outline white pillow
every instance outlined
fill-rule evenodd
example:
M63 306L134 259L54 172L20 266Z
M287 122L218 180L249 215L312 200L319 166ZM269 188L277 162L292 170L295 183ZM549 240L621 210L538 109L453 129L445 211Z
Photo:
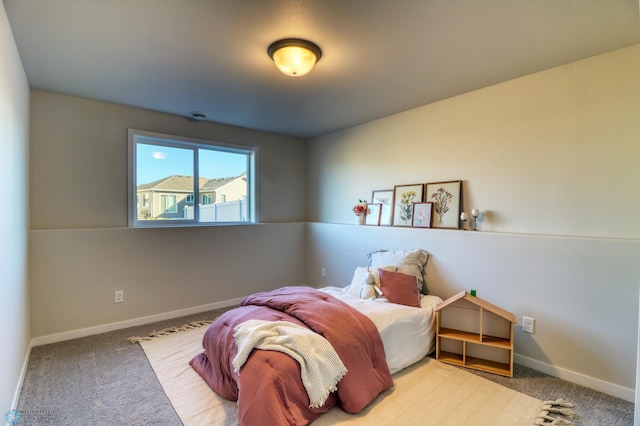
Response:
M378 297L382 294L380 287L380 280L377 268L365 267L357 267L354 273L351 284L345 288L345 293L359 298L366 299ZM398 269L394 266L386 266L381 269L392 271L394 271Z
M378 268L390 265L396 266L398 272L416 276L417 280L418 290L423 294L428 294L428 290L424 278L424 274L429 257L429 253L422 249L413 249L407 251L401 250L397 251L379 250L368 254L371 263L371 267L374 271Z

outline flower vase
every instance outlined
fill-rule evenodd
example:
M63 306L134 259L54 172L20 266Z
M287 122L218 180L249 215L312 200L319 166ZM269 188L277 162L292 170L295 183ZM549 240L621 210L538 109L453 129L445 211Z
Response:
M357 216L356 217L356 224L359 225L364 225L365 223L365 215L359 215Z

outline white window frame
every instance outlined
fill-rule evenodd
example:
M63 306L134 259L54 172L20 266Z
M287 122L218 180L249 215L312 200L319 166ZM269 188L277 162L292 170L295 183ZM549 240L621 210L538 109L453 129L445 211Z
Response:
M137 228L150 227L209 226L221 226L253 224L258 222L257 211L257 148L221 143L134 129L128 129L128 226ZM194 219L166 220L138 220L137 215L137 196L136 149L137 143L149 144L193 150L194 154L194 200L200 200L199 189L195 183L199 182L198 159L198 149L204 149L243 154L247 156L247 163L246 172L248 189L247 206L247 220L235 222L199 222L199 203L194 203Z

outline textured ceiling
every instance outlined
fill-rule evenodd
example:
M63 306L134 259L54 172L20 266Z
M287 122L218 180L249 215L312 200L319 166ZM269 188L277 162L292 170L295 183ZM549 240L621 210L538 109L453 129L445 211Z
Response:
M182 115L195 111L205 112L211 121L308 138L326 133L563 64L640 43L639 2L635 0L145 0L3 0L31 88L35 88ZM323 49L323 57L314 70L306 77L292 78L279 73L265 51L272 41L288 37L308 38Z

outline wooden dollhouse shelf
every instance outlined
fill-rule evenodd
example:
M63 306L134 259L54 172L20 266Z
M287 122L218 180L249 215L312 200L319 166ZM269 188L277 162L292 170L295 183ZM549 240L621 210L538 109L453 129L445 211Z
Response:
M441 328L439 335L441 337L475 343L482 343L486 345L504 348L507 349L511 347L511 341L507 338L483 335L464 331L446 328Z
M471 295L465 291L458 294L440 303L436 308L436 359L447 363L511 377L513 376L513 329L516 322L514 315L480 298Z

